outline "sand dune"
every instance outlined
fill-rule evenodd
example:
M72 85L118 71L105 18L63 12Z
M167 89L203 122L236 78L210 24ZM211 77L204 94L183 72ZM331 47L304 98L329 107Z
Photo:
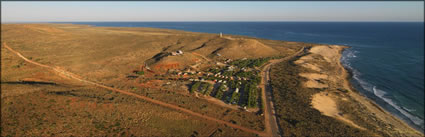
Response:
M332 98L325 93L318 93L312 96L312 107L318 110L323 114L327 116L333 117L343 121L347 123L348 124L360 129L365 130L364 128L359 126L350 120L342 116L340 110L338 110L336 103Z

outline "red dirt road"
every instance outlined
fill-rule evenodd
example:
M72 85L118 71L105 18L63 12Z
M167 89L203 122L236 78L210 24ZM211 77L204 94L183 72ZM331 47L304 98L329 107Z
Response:
M20 54L20 53L16 51L11 48L4 42L3 41L3 46L26 61L27 62L32 64L50 69L56 72L60 75L62 75L75 80L93 85L99 87L106 89L124 94L131 96L148 101L155 104L168 108L176 110L182 112L208 120L212 121L229 126L233 128L239 129L243 131L252 133L257 134L261 136L268 136L263 132L243 127L239 125L237 125L218 119L194 112L193 111L170 104L161 101L155 100L150 98L126 91L110 87L93 82L86 80L82 79L82 77L80 76L64 70L57 67L53 67L41 64L28 59Z

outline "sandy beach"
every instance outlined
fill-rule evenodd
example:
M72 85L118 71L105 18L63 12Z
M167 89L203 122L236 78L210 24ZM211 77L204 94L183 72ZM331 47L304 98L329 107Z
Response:
M378 131L385 133L391 136L423 136L423 134L414 129L404 122L383 109L371 100L362 95L353 88L349 82L350 77L346 69L341 64L340 59L342 55L342 51L348 47L335 45L329 46L314 46L310 49L309 54L302 57L294 63L306 68L310 69L313 73L300 73L299 75L307 79L304 83L304 86L308 88L325 89L322 91L312 96L312 107L320 111L324 115L329 116L342 121L348 125L364 130L373 128ZM346 105L348 101L353 106L358 106L358 108L352 109Z

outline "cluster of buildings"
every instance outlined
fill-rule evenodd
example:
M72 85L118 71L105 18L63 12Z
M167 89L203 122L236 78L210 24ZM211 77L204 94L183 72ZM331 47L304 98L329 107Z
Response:
M189 81L196 81L194 82L198 81L203 82L206 80L202 78L198 78L200 79L189 79Z
M207 73L207 76L211 75L210 74L214 77L223 79L238 80L249 80L249 78L242 77L236 76L227 76L221 75L221 72L219 72L215 74L211 73Z
M216 73L206 72L197 71L193 71L189 69L187 69L183 71L175 70L174 73L175 74L178 76L182 76L197 75L201 77L197 78L189 79L189 81L201 81L201 82L205 81L206 78L202 78L202 76L208 77L212 77L217 78L212 80L212 81L216 83L225 83L229 80L236 80L240 81L245 80L243 81L250 80L249 78L236 76L228 76L222 75L222 73L220 72Z
M228 80L245 81L250 80L249 78L236 76L223 75L221 72L216 73L208 72L194 71L193 69L187 68L183 70L172 70L173 74L176 74L177 76L181 76L189 78L185 80L193 81L197 82L198 81L204 82L207 78L215 83L226 83L230 81ZM227 64L216 62L219 63L221 65L225 65L225 71L233 71L237 70L238 67L233 65L227 65L233 61L230 59L225 59L225 63ZM177 51L172 53L175 53L172 55L179 55L184 53L180 50ZM239 70L246 71L244 72L249 71L251 70L248 68L242 68ZM188 77L189 75L194 76L192 75L197 75L200 76L195 78L191 77Z
M175 73L179 76L186 76L190 74L191 75L196 75L194 74L200 75L204 74L203 73L199 71L192 71L189 69L187 69L183 71L178 70L174 70Z

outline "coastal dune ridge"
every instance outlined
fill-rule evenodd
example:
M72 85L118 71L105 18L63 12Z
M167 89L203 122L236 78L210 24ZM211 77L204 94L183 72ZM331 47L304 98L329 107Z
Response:
M339 78L333 79L327 77L331 75L325 73L325 75L316 72L324 72L321 70L317 70L309 66L301 65L305 64L306 60L315 60L314 54L319 54L323 57L325 61L332 64L333 63L337 64L338 68L344 72L334 75L335 76L340 76L343 82L344 83L339 84L340 88L344 88L350 91L349 94L351 98L363 105L367 108L369 112L375 116L383 121L388 122L387 124L394 125L397 127L403 127L399 129L395 129L400 135L405 133L402 131L409 129L409 134L404 134L410 136L420 136L424 134L416 130L405 123L397 117L394 116L371 100L366 97L362 95L351 86L350 79L352 79L352 75L349 68L348 68L342 64L344 58L342 53L347 49L350 48L349 46L334 45L330 46L313 46L309 52L313 53L306 56L303 56L298 60L294 62L298 64L311 70L315 70L316 73L309 73L311 74L301 73L298 75L305 77L312 80L327 79L337 83L338 79ZM339 111L334 99L338 98L345 101L348 99L342 96L332 96L330 92L327 91L323 93L318 93L312 97L312 106L320 111L325 115L337 118L350 124L353 126L364 130L364 128L347 119L343 117ZM317 88L321 89L330 87L328 85L320 84L316 82L317 84L308 83L308 81L305 86L309 88ZM378 97L382 97L385 92L381 91L381 94L377 93L374 87L374 92ZM336 52L332 52L332 47L338 48ZM355 57L355 55L349 52L348 56ZM393 132L394 129L389 129L388 133L389 132ZM390 101L389 99L383 98L386 101ZM313 66L317 68L317 65L313 65ZM396 105L398 109L402 109ZM403 110L398 110L401 111L403 114ZM416 120L421 120L419 119L413 119ZM417 124L422 124L420 123L414 123ZM410 117L411 115L406 115Z

